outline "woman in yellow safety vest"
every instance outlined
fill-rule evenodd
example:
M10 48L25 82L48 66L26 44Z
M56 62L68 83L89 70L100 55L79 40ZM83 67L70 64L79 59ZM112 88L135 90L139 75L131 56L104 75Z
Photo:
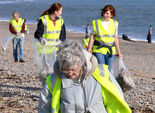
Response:
M131 109L125 101L120 87L111 73L109 73L108 66L101 64L98 65L98 62L96 58L91 54L82 48L82 46L79 41L75 41L67 40L60 45L57 54L57 61L55 62L54 69L54 73L52 73L48 76L47 77L40 94L39 101L38 109L38 113L131 113Z
M119 45L118 34L118 22L116 21L111 18L116 16L114 7L111 5L107 5L102 9L101 10L101 16L104 17L96 20L93 20L92 23L93 29L92 27L91 35L89 43L88 52L89 52L96 56L98 63L103 64L105 64L109 66L108 68L110 72L111 70L114 59L115 54L117 49L119 57L122 57L122 55L120 51ZM93 44L94 41L94 46ZM93 49L92 47L93 45ZM116 50L115 48L116 46Z
M41 44L45 45L47 43L56 42L60 40L61 41L65 41L66 39L66 31L64 21L62 17L61 18L62 10L62 5L59 3L54 3L54 5L53 3L49 9L44 11L44 12L39 19L38 26L37 24L37 29L34 35L36 39L37 38L41 43Z
M37 27L37 31L36 29L34 36L41 42L37 42L36 45L37 54L39 53L38 57L39 57L41 63L42 64L41 69L43 69L44 70L40 70L39 73L42 72L41 73L45 71L47 73L41 74L39 74L40 80L43 81L47 75L48 72L48 75L51 69L52 70L50 66L51 65L54 63L54 59L50 59L49 56L51 56L51 58L56 56L54 50L55 52L56 47L52 45L57 44L58 44L62 41L65 41L66 39L66 31L64 21L61 15L62 13L62 5L59 3L53 3L48 10L45 10L43 14L40 16L39 21Z

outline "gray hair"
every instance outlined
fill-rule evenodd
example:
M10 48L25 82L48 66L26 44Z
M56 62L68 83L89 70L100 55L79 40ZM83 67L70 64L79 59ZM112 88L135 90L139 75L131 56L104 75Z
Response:
M85 62L85 59L82 46L78 41L68 40L64 41L64 42L60 44L59 49L57 52L57 60L61 66L61 67L65 67L67 69L75 65L79 65L79 67L80 67L84 66Z
M14 13L15 14L19 15L19 12L18 11L14 11L12 14L14 17Z

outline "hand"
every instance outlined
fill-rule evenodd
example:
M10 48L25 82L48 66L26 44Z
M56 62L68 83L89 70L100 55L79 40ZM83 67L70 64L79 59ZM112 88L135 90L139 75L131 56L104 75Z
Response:
M122 54L119 54L119 57L122 58L123 58Z
M87 51L91 54L93 53L91 51Z
M19 31L16 35L19 37L22 35L21 31L20 33Z
M116 54L115 56L119 56L120 58L124 58L123 57L121 53L120 54Z
M39 37L39 40L43 46L47 44L47 42L45 38L41 37L40 39Z

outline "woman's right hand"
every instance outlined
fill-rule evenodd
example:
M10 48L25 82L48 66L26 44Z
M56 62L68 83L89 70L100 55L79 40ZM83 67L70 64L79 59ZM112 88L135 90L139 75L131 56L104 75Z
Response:
M115 56L119 56L120 58L124 58L123 57L121 53L120 54L116 54Z
M45 38L41 37L40 36L39 40L43 46L47 44L47 42Z

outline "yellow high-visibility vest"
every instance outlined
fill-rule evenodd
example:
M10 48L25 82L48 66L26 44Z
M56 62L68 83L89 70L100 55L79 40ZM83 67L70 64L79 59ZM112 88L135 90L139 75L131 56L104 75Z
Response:
M54 53L52 52L56 50L54 49L58 50L58 47L55 46L51 44L52 45L48 45L44 46L39 42L36 43L37 49L37 50L39 53L43 53L43 50L45 54L49 54Z
M83 38L83 43L84 41L83 46L84 50L85 49L87 45L87 48L89 43L90 38Z
M22 30L22 26L24 22L24 19L20 18L19 17L18 23L14 18L11 20L9 20L9 22L12 26L13 28L16 32L20 32ZM24 33L22 33L22 36L24 36Z
M25 23L25 29L27 32L28 28L27 25Z
M95 34L95 40L96 40L107 45L108 46L112 46L114 44L115 40L115 36L116 30L118 27L118 22L112 19L111 18L109 23L108 30L107 32L102 25L103 18L101 18L97 20L93 20L92 23ZM111 54L109 50L110 49L106 47L98 48L100 46L94 45L92 51L93 52L97 53L98 52L104 54L104 55L108 53L107 52L110 54ZM116 49L114 45L112 48L112 54L114 55L116 53Z
M59 41L58 40L60 36L61 30L62 24L63 26L64 21L62 17L58 17L61 19L56 20L56 24L54 27L54 24L50 18L49 15L45 15L39 18L40 19L41 19L43 23L44 27L44 32L42 37L43 37L47 40L47 44L48 43Z
M97 67L96 71L92 74L95 79L101 84L101 91L104 103L105 106L108 113L131 113L131 110L127 103L126 103L124 99L115 85L110 81L109 80L109 75L108 66L103 64L103 68L105 73L104 72L104 76L101 76L101 72L99 67ZM60 100L61 84L61 80L60 78L56 76L56 82L53 88L52 89L51 76L50 74L48 77L47 75L46 82L47 86L52 95L51 106L51 113L59 113L60 107Z

